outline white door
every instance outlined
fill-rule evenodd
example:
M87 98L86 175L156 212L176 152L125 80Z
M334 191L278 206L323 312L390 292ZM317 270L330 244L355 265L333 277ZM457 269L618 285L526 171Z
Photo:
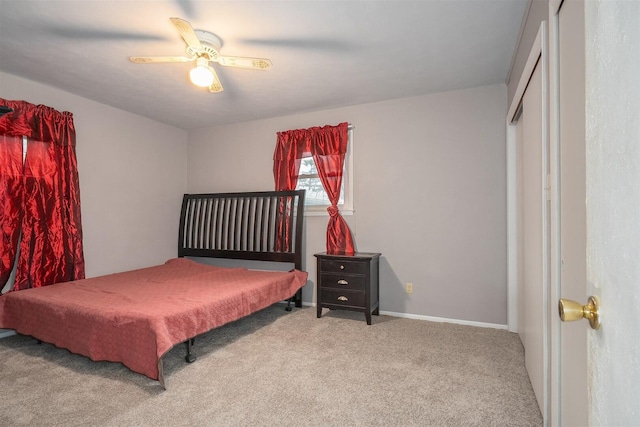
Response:
M590 424L604 426L640 426L640 1L590 1L585 2L586 127L587 283L589 293L599 296L602 306L602 328L597 331L588 330L587 343L589 360L587 372Z
M539 61L534 69L522 99L522 112L518 121L519 133L522 137L518 144L521 184L521 193L522 253L522 283L519 294L519 316L518 329L525 351L525 364L541 411L544 415L545 377L545 321L544 316L545 294L544 289L546 281L544 263L544 216L545 196L543 191L544 163L543 110L542 67Z
M550 169L550 154L548 132L548 55L546 46L547 30L544 21L539 28L517 86L515 94L507 115L508 234L509 250L508 262L509 304L509 329L519 333L525 351L525 364L540 410L545 421L550 417L550 398L549 285L551 277L550 261L552 250L550 204L548 185Z

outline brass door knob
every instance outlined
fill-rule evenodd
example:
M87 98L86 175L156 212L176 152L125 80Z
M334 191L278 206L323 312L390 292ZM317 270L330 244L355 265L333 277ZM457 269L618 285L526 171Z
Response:
M558 304L559 314L562 321L576 321L584 318L588 320L591 327L596 330L600 328L599 301L596 296L590 296L587 305L582 306L580 303L570 300L564 299L560 299Z

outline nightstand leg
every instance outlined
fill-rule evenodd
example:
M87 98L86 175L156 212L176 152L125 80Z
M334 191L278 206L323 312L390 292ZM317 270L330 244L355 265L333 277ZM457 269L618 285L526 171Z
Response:
M321 318L322 312L322 308L321 304L318 303L317 306L317 318Z
M371 313L369 312L367 312L365 313L367 325L371 325L372 323Z

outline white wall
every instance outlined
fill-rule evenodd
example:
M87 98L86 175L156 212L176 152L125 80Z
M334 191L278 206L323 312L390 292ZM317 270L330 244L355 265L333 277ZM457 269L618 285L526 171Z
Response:
M640 310L640 263L640 221L640 25L640 2L600 0L585 2L586 129L587 211L587 270L588 294L598 296L601 303L602 329L588 333L589 368L587 375L590 396L589 419L591 426L640 426Z
M180 206L182 195L186 190L186 154L187 132L47 86L0 72L0 98L27 101L36 104L44 104L60 111L73 112L77 136L77 153L80 183L84 251L87 277L127 270L161 263L177 255L177 238Z
M381 310L392 312L502 325L507 323L506 250L506 190L505 147L506 85L489 86L244 123L194 130L189 133L188 156L188 192L273 190L272 159L277 131L345 122L354 124L354 164L355 214L346 218L353 230L358 251L381 252ZM323 251L327 219L323 217L306 217L306 268L313 282L302 290L304 302L315 301L315 260L313 253ZM414 283L414 293L409 295L404 292L405 282Z

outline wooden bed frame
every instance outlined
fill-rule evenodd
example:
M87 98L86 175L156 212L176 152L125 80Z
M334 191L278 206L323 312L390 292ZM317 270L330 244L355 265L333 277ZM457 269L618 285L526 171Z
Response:
M0 327L6 327L95 360L105 360L122 363L133 371L158 380L163 387L162 357L171 347L185 342L187 347L186 362L194 362L195 356L190 352L196 336L255 312L274 303L288 299L287 311L292 301L301 308L301 288L306 283L307 273L302 271L303 247L304 195L303 191L281 191L207 194L185 194L180 215L178 257L158 266L39 288L10 292L0 297ZM220 258L252 261L253 266L241 265L247 268L224 268L204 265L186 257ZM255 267L258 260L286 264ZM122 347L129 348L133 345L137 348L133 353L121 352ZM279 270L269 272L259 270Z
M193 257L216 258L269 262L292 263L295 269L302 271L304 207L305 190L288 191L238 192L227 193L184 194L180 218L178 244L178 257ZM185 359L189 364L197 359L192 352L195 337L185 342L187 351ZM290 303L294 302L296 307L302 307L302 288L288 300L286 310L291 311Z
M206 194L184 194L180 220L178 256L238 259L246 260L284 262L293 263L296 269L302 270L302 239L305 190L288 191L248 192ZM284 208L289 215L284 216L281 212Z

